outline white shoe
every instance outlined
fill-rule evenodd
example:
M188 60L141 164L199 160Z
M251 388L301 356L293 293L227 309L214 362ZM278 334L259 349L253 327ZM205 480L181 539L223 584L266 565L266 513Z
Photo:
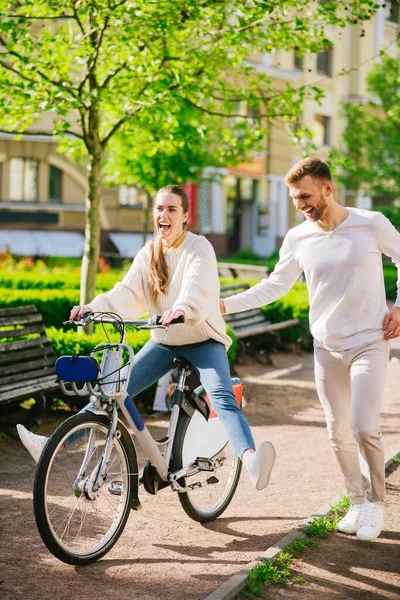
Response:
M257 449L247 460L245 464L250 476L251 481L258 491L265 488L268 484L273 466L275 461L276 453L274 447L270 441L263 441Z
M337 530L345 533L352 534L357 533L359 526L363 503L359 504L351 504L350 508L346 515L337 523Z
M34 434L28 430L22 425L18 424L16 427L20 438L23 444L32 456L36 463L38 463L40 457L43 449L48 439L47 437Z
M383 527L383 501L371 502L365 499L361 514L359 528L357 531L357 535L358 539L365 541L373 540L379 536Z

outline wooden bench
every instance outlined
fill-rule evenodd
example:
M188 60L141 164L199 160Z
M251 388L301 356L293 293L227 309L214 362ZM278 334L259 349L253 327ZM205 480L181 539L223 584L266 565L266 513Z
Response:
M304 327L298 319L290 319L274 323L268 321L260 308L256 308L241 312L225 315L224 319L227 325L232 329L236 336L242 342L242 348L248 350L252 344L244 341L256 336L261 336L265 334L271 334L273 342L272 346L274 349L281 340L278 331L291 327ZM250 288L250 284L245 282L236 284L221 286L221 291L220 296L223 298L242 292ZM302 335L296 342L297 347L301 344Z
M55 373L55 362L56 358L51 344L45 332L45 327L41 315L34 305L15 308L0 309L0 407L31 398L36 400L35 408L29 417L36 419L40 410L45 404L47 394L59 391ZM3 414L7 411L2 410Z
M239 278L255 280L260 280L268 276L268 270L267 266L257 265L240 264L232 263L218 262L217 265L219 277L228 278Z

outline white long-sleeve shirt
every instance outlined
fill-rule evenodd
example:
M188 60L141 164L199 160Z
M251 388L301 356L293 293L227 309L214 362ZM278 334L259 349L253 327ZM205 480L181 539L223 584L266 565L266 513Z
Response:
M165 254L170 276L166 294L159 294L155 302L152 298L148 282L150 251L149 243L141 249L135 258L130 269L121 282L117 283L108 293L99 295L89 304L93 311L114 312L126 319L137 319L147 313L161 315L168 309L182 309L185 314L185 324L171 325L167 331L159 330L152 330L151 335L156 342L169 345L180 345L191 344L213 339L229 347L232 339L226 334L225 323L220 313L219 304L220 287L215 253L212 246L205 237L188 232L183 242L176 248L167 250Z
M290 230L284 240L280 253L280 259L271 276L245 292L230 297L224 300L227 313L239 312L271 303L288 292L303 271L308 289L310 306L309 321L315 345L335 351L345 350L383 338L382 323L384 316L388 311L385 294L382 264L382 254L389 256L397 266L398 274L396 306L400 306L400 234L385 216L378 212L350 208L346 219L331 232L322 231L316 224L306 221Z

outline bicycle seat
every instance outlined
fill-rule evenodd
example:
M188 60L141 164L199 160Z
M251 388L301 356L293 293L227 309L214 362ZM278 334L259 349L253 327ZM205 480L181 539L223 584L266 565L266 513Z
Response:
M173 363L175 368L187 368L193 372L195 371L195 370L192 364L186 358L182 357L178 357L174 359Z

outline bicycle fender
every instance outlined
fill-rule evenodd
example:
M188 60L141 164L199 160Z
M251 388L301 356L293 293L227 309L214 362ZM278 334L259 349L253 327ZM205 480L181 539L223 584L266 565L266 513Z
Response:
M105 410L103 409L99 409L92 407L85 409L85 412L89 412L98 415L105 415L109 417L109 413Z
M200 387L195 389L197 390L186 392L184 398L190 401L191 413L184 407L182 407L189 416L192 416L195 410L196 410L203 416L206 421L208 421L210 415L210 411L208 405L204 399L196 393L199 390L204 388Z

